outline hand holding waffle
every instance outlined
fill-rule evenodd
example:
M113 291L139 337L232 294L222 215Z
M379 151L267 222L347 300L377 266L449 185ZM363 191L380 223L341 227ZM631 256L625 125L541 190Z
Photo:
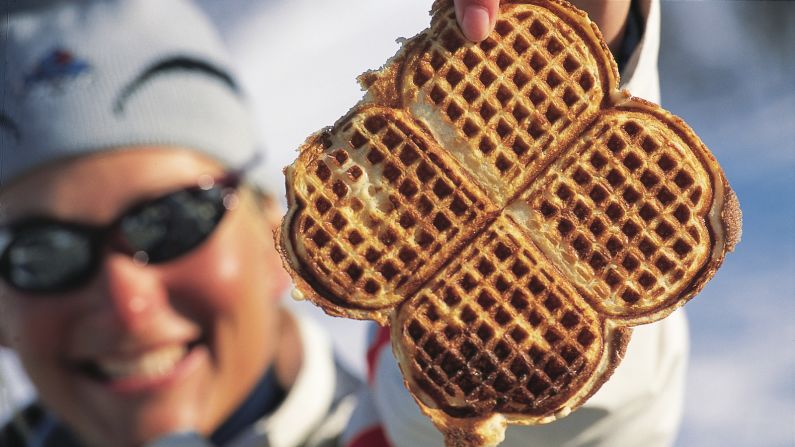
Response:
M573 5L587 13L589 17L598 27L611 50L615 51L623 35L626 18L630 8L631 0L571 0ZM458 22L462 29L463 34L470 40L474 42L479 42L483 40L493 31L499 10L499 0L455 0L455 9Z
M600 32L578 9L558 0L503 0L493 33L476 45L467 41L457 24L453 1L441 0L434 4L431 28L411 39L381 70L360 76L367 96L333 126L307 139L296 162L286 170L289 208L279 235L283 258L301 293L330 314L391 324L393 349L411 394L445 436L448 445L495 445L501 441L506 423L547 423L576 409L604 383L620 361L634 325L658 321L693 297L712 276L741 235L739 204L713 156L684 122L657 106L618 90L618 72Z

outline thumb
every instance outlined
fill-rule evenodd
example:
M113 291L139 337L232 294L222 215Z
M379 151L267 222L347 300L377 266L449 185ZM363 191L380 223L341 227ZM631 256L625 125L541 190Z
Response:
M474 42L479 42L485 39L495 27L499 5L499 0L455 0L455 10L458 22L465 36L470 40Z

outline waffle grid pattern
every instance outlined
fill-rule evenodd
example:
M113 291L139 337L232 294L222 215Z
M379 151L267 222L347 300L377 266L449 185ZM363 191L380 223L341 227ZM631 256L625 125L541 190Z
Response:
M557 247L563 241L580 261L569 267L574 274L581 268L589 269L587 290L597 289L593 296L609 297L596 305L610 314L624 316L654 309L668 303L660 302L660 297L668 297L684 286L683 279L692 276L707 257L701 242L708 239L705 229L697 224L692 210L704 209L705 174L677 148L662 143L654 127L642 126L627 115L611 118L595 126L595 135L573 150L572 155L550 171L561 173L551 183L529 193L532 208L539 211L547 223L543 235L552 240L539 242Z
M595 114L603 93L597 77L579 61L590 57L580 43L573 41L557 29L551 18L530 11L516 14L504 13L496 25L497 39L490 37L479 44L463 49L464 41L453 16L435 22L434 34L440 36L426 51L427 59L415 65L409 73L412 84L423 92L432 103L440 108L457 130L460 137L474 140L482 156L504 183L498 186L511 185L505 196L511 196L522 184L523 174L530 171L529 167L541 165L550 154L549 148L570 137L572 123Z
M596 315L557 275L538 262L539 254L530 252L531 242L506 218L500 218L463 253L459 260L432 279L433 288L424 290L401 309L402 314L408 316L402 327L404 344L416 369L411 378L428 377L421 385L426 392L434 394L448 413L462 417L499 412L508 413L533 411L548 406L550 400L567 397L583 372L592 371L601 353L601 336L591 330L601 326Z
M353 303L364 307L386 305L407 291L402 289L411 279L415 280L435 264L429 261L444 245L454 243L476 229L474 224L484 213L486 207L459 178L451 178L435 157L429 156L425 141L397 122L384 119L375 111L358 115L343 130L336 145L330 140L327 144L345 148L318 158L310 165L302 198L308 205L298 226L309 257L316 261L323 274L328 275L344 290L361 289L372 298L367 301ZM388 287L394 288L398 295L380 297L381 292ZM423 184L432 186L429 191L420 191Z
M598 388L618 364L629 337L627 326L655 321L688 299L714 273L725 253L713 253L717 243L706 214L716 206L712 182L724 180L705 149L685 124L656 106L616 93L617 74L584 19L565 15L562 5L506 2L493 35L477 45L466 44L456 24L451 2L440 1L430 31L413 41L384 70L367 75L367 98L329 131L304 146L292 177L294 221L284 221L292 232L282 246L312 270L308 283L322 286L308 297L330 313L392 323L393 344L406 380L424 410L440 428L460 427L454 419L504 413L514 422L543 423L574 408Z

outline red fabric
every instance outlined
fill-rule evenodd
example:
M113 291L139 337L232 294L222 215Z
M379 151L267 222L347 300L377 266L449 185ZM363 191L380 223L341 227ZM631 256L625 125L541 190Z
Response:
M391 444L387 440L382 426L379 425L369 428L355 437L348 445L347 447L391 447Z
M389 344L390 340L390 331L389 327L379 327L379 328L374 341L368 349L366 356L367 357L368 375L368 380L370 384L372 384L375 376L376 368L376 363L379 355L383 348Z

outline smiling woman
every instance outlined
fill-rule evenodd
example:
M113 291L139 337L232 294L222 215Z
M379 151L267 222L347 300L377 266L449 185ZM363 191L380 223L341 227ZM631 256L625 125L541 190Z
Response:
M268 438L291 440L283 445L302 445L358 383L336 366L329 351L302 345L317 337L313 326L282 309L278 301L288 283L273 245L272 232L279 220L279 209L249 176L259 158L247 108L220 43L204 18L184 2L133 1L43 2L9 11L0 33L8 38L0 56L11 63L3 65L3 89L15 97L0 103L0 204L0 307L0 344L15 351L36 389L38 400L18 413L0 434L0 446L36 445L139 446L174 432L197 432L219 446L242 437L259 446ZM253 426L289 410L289 397L299 392L318 395L315 415L303 424L273 429ZM309 371L301 369L308 350L323 363Z
M194 186L204 175L216 178L224 172L219 164L192 151L161 147L114 151L66 161L28 175L2 192L9 222L30 222L18 219L47 212L53 219L42 226L14 224L13 241L3 254L2 294L8 307L2 325L4 340L18 353L45 403L94 445L128 438L132 446L165 432L191 427L210 434L246 395L276 355L279 332L277 301L272 299L286 283L272 254L270 237L254 237L267 223L249 191L241 191L240 205L224 214L224 197L214 194L196 196L191 202L177 197L191 190L203 194L214 190ZM152 262L106 246L88 250L87 255L99 258L84 260L69 248L80 234L68 220L91 224L116 221L119 233L111 233L112 239L132 248L144 225L151 227L149 241L140 246ZM80 265L95 266L70 281ZM210 213L197 208L206 199ZM135 172L134 177L117 174Z

